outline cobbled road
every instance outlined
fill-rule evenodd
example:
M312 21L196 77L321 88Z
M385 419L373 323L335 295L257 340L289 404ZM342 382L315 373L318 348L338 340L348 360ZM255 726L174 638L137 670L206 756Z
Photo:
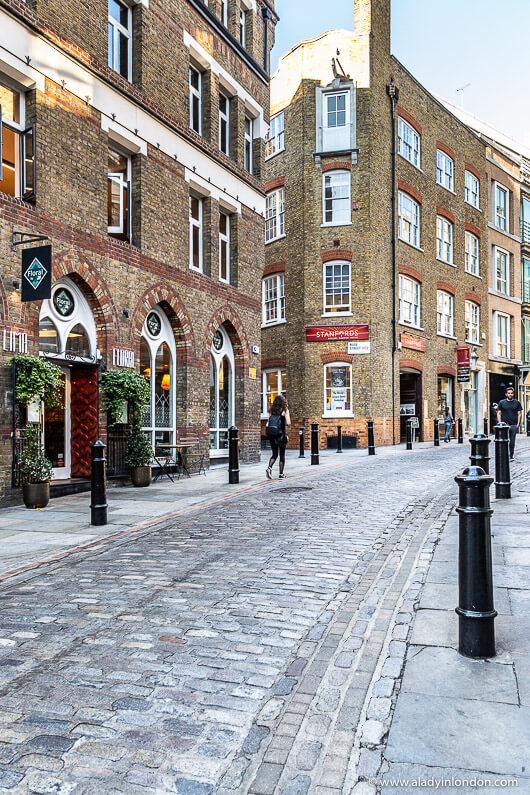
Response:
M387 456L355 459L338 468L315 470L256 490L167 523L44 566L21 579L4 581L0 590L0 791L22 793L231 793L334 794L351 791L357 780L358 762L365 763L385 729L395 677L401 668L414 603L426 565L422 543L441 529L457 495L453 475L467 464L468 444Z

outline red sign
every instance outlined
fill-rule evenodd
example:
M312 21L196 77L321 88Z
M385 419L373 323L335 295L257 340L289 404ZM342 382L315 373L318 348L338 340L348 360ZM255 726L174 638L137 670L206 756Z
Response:
M421 351L425 351L425 340L423 339L404 332L400 333L400 340L402 347L414 350Z
M457 356L457 382L468 382L470 379L470 359L471 349L466 346L456 348Z
M331 341L346 341L369 340L369 324L350 324L348 325L332 325L306 326L306 342Z

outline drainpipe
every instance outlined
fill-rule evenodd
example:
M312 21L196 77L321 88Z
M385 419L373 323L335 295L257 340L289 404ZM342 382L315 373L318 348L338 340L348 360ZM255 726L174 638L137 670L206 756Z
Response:
M392 165L391 169L392 175L391 215L392 219L391 246L392 268L392 422L392 426L393 446L396 443L395 434L395 356L397 349L397 344L396 295L396 108L399 95L399 90L395 84L392 75L390 81L386 88L390 103L392 141L391 150Z
M264 23L264 68L267 73L269 73L269 64L268 41L268 22L272 16L271 10L266 5L262 9L262 15Z

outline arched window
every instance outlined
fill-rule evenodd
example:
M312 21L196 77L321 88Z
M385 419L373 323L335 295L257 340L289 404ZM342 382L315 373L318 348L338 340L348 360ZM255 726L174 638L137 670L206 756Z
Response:
M143 429L156 453L167 454L169 451L161 446L175 443L175 374L176 352L173 330L166 315L160 306L156 306L147 315L142 332L140 348L140 371L149 383L150 389L150 400L143 419Z
M67 338L65 352L82 357L86 357L90 356L90 345L87 333L81 324L76 324L69 332Z
M39 323L39 352L55 354L58 353L58 335L57 330L52 320L48 318L42 318Z
M234 357L232 345L228 335L223 327L219 327L214 336L211 349L210 364L210 453L211 457L227 455L228 445L228 430L234 422Z
M97 348L97 332L92 312L85 297L77 285L66 277L56 283L52 289L51 298L42 302L40 313L39 328L39 349L44 355L59 359L71 358L96 361L98 355Z

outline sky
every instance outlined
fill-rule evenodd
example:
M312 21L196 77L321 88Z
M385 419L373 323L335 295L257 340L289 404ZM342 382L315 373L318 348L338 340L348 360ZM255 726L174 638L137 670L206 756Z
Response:
M530 0L446 0L441 4L435 0L392 0L392 52L427 89L457 104L462 102L465 109L525 145L530 147L530 47L528 37L530 26ZM276 31L276 43L272 56L272 70L276 68L279 57L298 42L333 28L353 29L353 0L276 0L275 5L280 18ZM459 95L456 89L469 84Z

